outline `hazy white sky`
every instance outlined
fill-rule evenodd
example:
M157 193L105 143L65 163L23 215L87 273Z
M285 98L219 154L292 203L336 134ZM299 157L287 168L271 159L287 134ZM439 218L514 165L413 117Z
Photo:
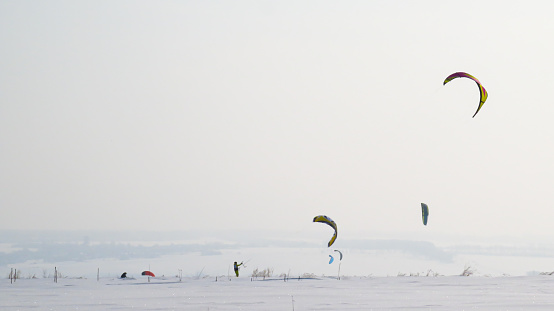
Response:
M554 67L554 1L46 1L0 1L0 205L3 220L0 229L149 229L156 230L197 229L283 229L300 232L327 231L322 225L310 223L314 215L327 214L339 224L339 237L357 232L382 233L422 232L426 236L469 234L480 236L529 235L552 238L554 163L554 96L552 87ZM443 87L443 78L456 71L466 71L481 80L490 96L477 116L471 119L479 100L477 85L468 79L457 79ZM426 202L432 210L427 228L420 223L420 202Z

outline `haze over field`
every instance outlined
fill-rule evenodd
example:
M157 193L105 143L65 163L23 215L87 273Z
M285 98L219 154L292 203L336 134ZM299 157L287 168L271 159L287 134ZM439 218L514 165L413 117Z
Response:
M234 230L223 235L208 235L204 232L165 232L133 231L117 232L111 231L97 232L83 231L37 232L28 231L24 232L2 231L0 239L0 276L7 276L13 268L18 269L24 278L53 276L55 267L66 277L95 278L99 271L101 277L118 277L123 272L128 272L129 276L138 276L143 270L151 270L158 275L173 276L179 272L188 277L201 275L214 277L233 273L232 267L233 261L246 262L240 271L241 277L249 277L257 270L271 269L276 276L286 274L296 277L306 274L318 276L337 276L340 268L340 274L346 276L440 275L444 276L461 275L467 267L475 276L516 276L535 275L554 271L552 264L554 246L547 244L527 244L511 245L474 243L460 244L436 244L426 241L411 239L343 239L338 247L327 248L320 235L307 233L301 240L297 235L287 235L282 232L239 232ZM335 249L340 250L344 256L341 261ZM333 263L329 264L330 255L334 257Z

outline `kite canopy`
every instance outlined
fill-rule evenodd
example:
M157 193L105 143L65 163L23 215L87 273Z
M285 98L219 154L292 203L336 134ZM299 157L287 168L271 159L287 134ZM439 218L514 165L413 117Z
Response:
M443 85L444 85L454 79L457 78L463 77L471 79L471 80L475 81L479 88L480 94L480 101L477 109L473 117L477 114L487 99L488 95L488 93L487 92L478 79L471 75L467 73L461 72L457 72L448 76L444 81Z
M148 276L155 277L154 273L153 273L150 271L143 271L141 274L141 275L146 276Z
M334 250L334 251L339 253L340 255L339 261L340 260L341 261L343 257L343 256L342 252L338 250Z
M337 237L337 226L335 222L331 219L328 217L324 215L320 215L315 217L314 216L313 222L319 222L324 223L330 226L334 229L334 233L331 239L328 243L328 247L330 247L335 241Z
M427 225L428 217L429 213L429 209L426 203L421 203L422 215L422 220L424 225Z
M329 263L330 265L334 260L334 259L332 255L329 255L330 258Z

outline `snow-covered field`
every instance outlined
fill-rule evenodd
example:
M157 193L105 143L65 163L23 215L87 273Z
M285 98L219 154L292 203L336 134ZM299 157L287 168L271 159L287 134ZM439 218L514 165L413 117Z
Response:
M450 276L428 277L347 277L340 280L328 278L306 279L289 279L253 280L249 277L231 278L221 277L216 281L214 276L201 279L166 277L149 279L144 278L128 279L109 278L87 279L61 278L55 284L52 278L20 279L11 285L9 279L3 279L0 285L0 310L554 310L554 277L542 275L514 277Z

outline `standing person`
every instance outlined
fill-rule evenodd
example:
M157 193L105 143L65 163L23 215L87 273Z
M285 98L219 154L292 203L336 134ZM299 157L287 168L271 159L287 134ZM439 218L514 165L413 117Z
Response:
M242 262L239 264L237 264L236 260L234 263L234 270L237 278L239 275L239 266L240 266L244 263Z

